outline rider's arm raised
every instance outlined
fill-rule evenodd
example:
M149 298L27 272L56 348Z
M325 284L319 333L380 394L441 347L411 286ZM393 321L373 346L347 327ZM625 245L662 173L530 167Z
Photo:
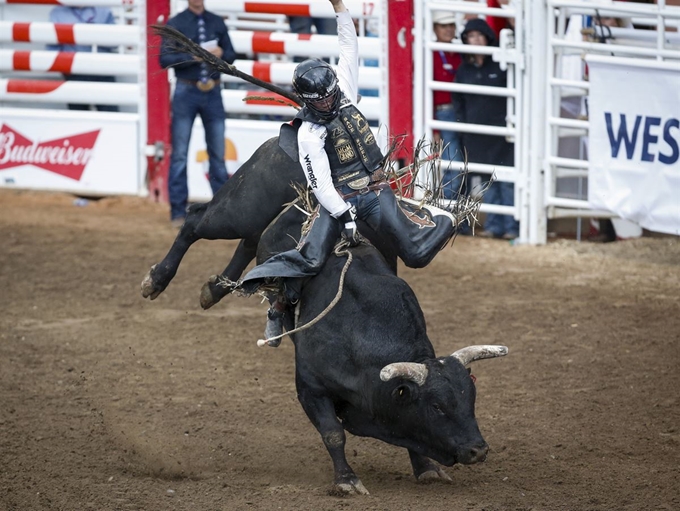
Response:
M358 40L354 23L349 12L341 1L332 3L335 9L338 29L338 36L340 51L337 69L340 87L344 94L355 104L357 103L359 62L358 53Z

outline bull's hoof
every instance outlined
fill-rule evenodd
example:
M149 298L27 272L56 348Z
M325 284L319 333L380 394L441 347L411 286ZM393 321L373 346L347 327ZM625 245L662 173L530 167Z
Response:
M329 490L328 494L332 496L364 495L369 495L368 491L363 484L358 478L354 480L340 483L335 483Z
M417 482L425 484L433 482L440 481L451 482L452 479L445 471L438 467L433 467L429 469L417 476Z
M163 290L156 288L153 278L153 273L157 266L155 263L151 268L147 274L144 278L141 284L141 293L144 298L149 298L153 300L158 297Z
M203 309L207 309L218 303L223 298L238 288L238 282L230 280L229 278L221 275L212 275L202 287L200 298L200 302Z
M207 310L218 302L221 299L213 294L213 290L216 290L216 284L218 281L218 276L213 274L203 286L201 290L200 297L200 304L203 309Z

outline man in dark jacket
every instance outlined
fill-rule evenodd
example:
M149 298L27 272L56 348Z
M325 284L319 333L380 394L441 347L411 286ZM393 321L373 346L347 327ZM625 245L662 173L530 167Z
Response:
M497 126L506 126L507 98L502 96L491 96L463 93L454 93L453 100L458 122ZM471 162L494 165L514 166L514 146L503 137L469 133L462 133L462 141ZM507 73L501 69L499 64L493 61L490 55L476 54L468 54L456 73L456 83L498 87L507 87ZM470 19L466 25L461 37L464 44L483 46L497 46L496 34L483 19ZM485 235L498 238L513 239L518 236L519 229L518 222L510 215L488 214L484 227ZM500 205L514 205L514 184L498 181L485 193L485 202Z

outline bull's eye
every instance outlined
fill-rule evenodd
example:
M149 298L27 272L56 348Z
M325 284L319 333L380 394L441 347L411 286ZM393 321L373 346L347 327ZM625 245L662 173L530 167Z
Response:
M433 403L432 406L433 410L437 413L439 414L443 414L443 410L441 406L437 403Z

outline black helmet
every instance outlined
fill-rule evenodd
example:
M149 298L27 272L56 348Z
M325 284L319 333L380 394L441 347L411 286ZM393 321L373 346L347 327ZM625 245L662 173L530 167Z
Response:
M331 120L337 116L340 99L340 92L336 73L330 65L320 59L308 59L299 64L294 71L293 80L293 86L296 92L301 98L309 110L323 120Z

